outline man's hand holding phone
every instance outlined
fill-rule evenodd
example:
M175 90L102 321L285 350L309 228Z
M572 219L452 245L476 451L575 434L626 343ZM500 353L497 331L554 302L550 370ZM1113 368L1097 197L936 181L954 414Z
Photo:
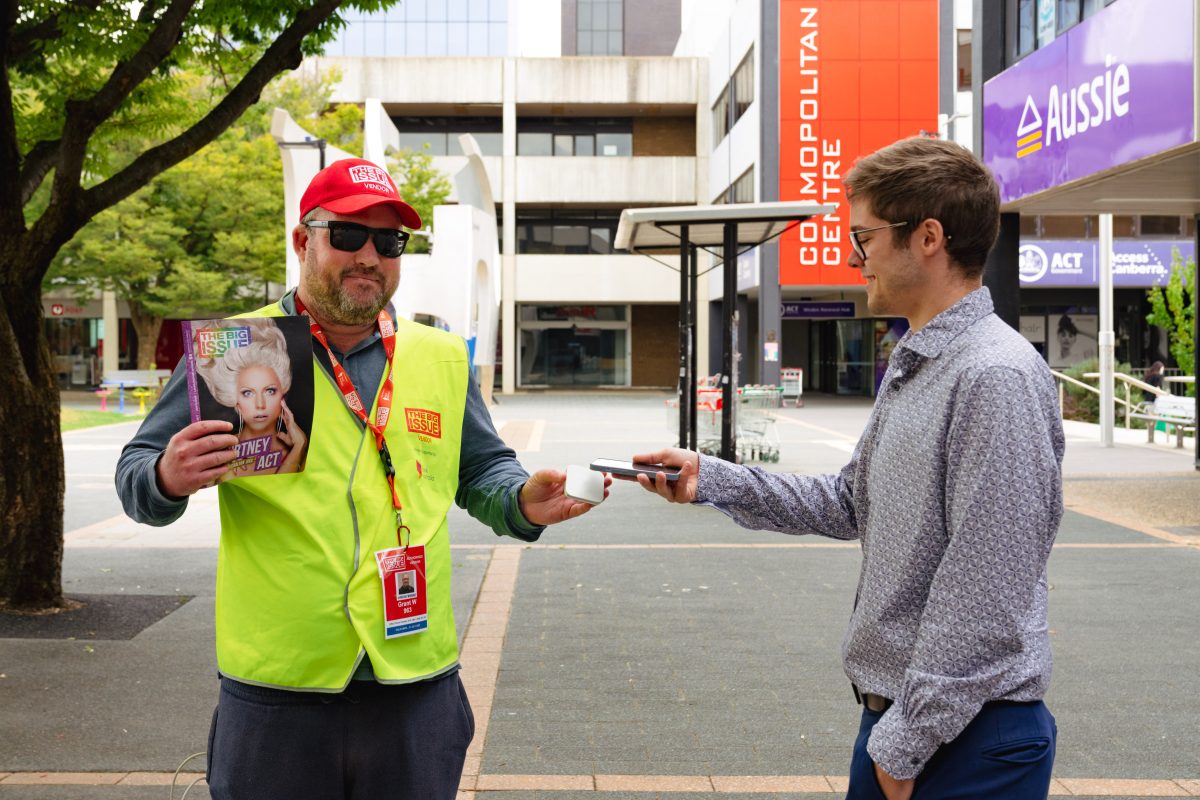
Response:
M668 481L666 475L660 471L652 478L645 474L636 475L636 480L644 489L658 494L671 503L691 503L696 499L699 468L699 455L695 452L679 448L668 448L650 453L634 455L632 459L635 465L660 465L679 469L677 480Z

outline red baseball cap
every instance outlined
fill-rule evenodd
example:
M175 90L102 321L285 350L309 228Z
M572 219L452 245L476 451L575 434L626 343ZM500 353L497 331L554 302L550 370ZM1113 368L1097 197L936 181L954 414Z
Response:
M337 214L353 214L374 206L386 204L397 211L404 226L413 229L421 229L422 221L413 207L401 199L394 183L387 171L372 162L362 159L345 159L334 162L316 174L303 194L300 204L301 219L315 208L320 207Z

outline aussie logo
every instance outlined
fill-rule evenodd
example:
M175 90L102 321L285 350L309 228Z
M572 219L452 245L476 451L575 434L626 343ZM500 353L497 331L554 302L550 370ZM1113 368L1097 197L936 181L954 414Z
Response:
M1016 157L1022 158L1093 129L1100 128L1115 119L1128 115L1131 109L1130 96L1131 87L1129 67L1123 63L1115 64L1112 55L1106 57L1104 72L1064 90L1054 83L1049 88L1044 122L1032 95L1027 96L1016 134Z
M386 171L376 165L356 165L348 168L348 175L355 184L367 184L369 189L390 193L395 193L390 177Z
M405 415L408 431L412 433L440 439L441 435L440 413L423 409L405 408Z
M1022 158L1042 149L1043 121L1031 96L1028 95L1017 133L1017 157Z

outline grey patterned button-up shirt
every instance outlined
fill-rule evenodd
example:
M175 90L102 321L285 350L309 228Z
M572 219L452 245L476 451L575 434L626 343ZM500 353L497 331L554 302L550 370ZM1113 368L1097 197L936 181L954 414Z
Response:
M1045 362L1019 334L995 316L988 289L981 287L896 344L872 414L849 464L838 475L810 476L771 473L702 456L696 502L715 506L743 527L861 540L863 558L857 597L843 646L844 671L860 689L896 700L875 727L868 744L869 755L894 778L914 778L939 746L954 739L989 700L1041 700L1048 686L1051 668L1047 621L1046 564L1062 513L1061 464L1064 442L1054 383Z

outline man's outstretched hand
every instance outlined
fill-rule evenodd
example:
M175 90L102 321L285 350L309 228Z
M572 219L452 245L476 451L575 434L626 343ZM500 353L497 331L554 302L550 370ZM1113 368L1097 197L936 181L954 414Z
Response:
M658 473L653 480L647 475L638 475L636 479L642 487L661 496L670 502L679 503L691 503L696 499L699 468L699 455L695 452L678 448L667 448L652 453L633 455L632 462L641 465L660 465L680 468L679 476L676 481L667 481L664 473Z
M538 525L552 525L582 515L592 508L590 504L572 499L564 494L566 475L562 470L544 469L536 472L528 479L520 491L519 502L522 513L530 523ZM605 474L604 485L604 498L608 497L612 479L610 475Z

